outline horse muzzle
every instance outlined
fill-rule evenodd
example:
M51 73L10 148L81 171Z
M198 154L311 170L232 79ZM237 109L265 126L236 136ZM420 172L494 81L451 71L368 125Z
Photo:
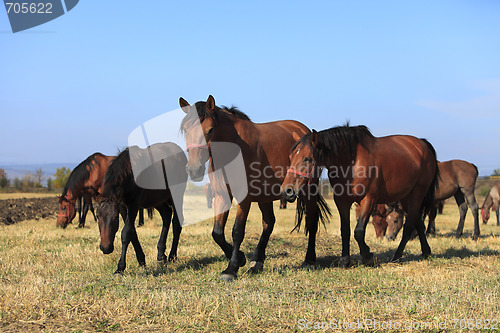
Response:
M113 243L108 244L110 245L104 246L101 244L100 245L100 250L105 254L110 254L114 251L114 247Z
M192 166L188 164L186 167L186 171L189 176L193 182L199 182L203 180L204 178L205 167L204 166L200 164L196 166Z
M283 195L284 199L291 203L294 202L297 196L297 195L293 189L294 188L288 187L284 189Z

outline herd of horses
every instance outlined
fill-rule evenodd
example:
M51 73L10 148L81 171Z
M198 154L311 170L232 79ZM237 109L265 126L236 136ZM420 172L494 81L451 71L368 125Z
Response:
M318 188L320 175L326 170L330 184L334 190L334 201L340 214L341 224L342 251L339 266L346 267L350 266L350 210L353 203L358 205L354 237L358 244L363 264L374 265L374 257L365 241L366 226L371 215L378 236L394 239L399 229L403 228L403 237L391 260L396 261L402 257L403 251L414 231L419 238L423 257L431 256L431 250L425 235L435 232L434 220L438 203L453 195L461 212L456 236L462 235L467 207L471 208L474 218L474 238L479 237L478 205L473 194L478 171L475 166L465 161L438 162L434 148L427 140L405 135L374 137L365 126L339 126L317 132L294 120L255 123L245 114L236 108L218 107L210 95L207 100L190 104L181 97L179 103L185 115L179 127L186 139L187 157L178 145L171 143L157 143L143 150L135 146L124 149L116 157L96 153L90 156L73 170L59 199L57 226L65 228L75 217L77 200L83 200L83 220L94 199L98 204L96 213L100 234L100 250L106 254L113 252L115 236L119 228L119 215L123 217L124 225L121 232L122 250L116 273L125 271L127 248L131 242L140 265L145 265L145 256L136 233L135 218L144 209L156 209L162 218L163 224L158 243L158 262L163 263L175 260L183 221L182 201L187 180L202 181L207 163L210 183L204 187L208 207L213 207L215 212L212 236L230 262L219 278L230 282L236 278L239 268L246 264L246 256L240 249L251 204L256 201L262 215L262 232L250 264L250 272L262 272L266 255L265 250L276 221L272 201L281 200L280 208L285 208L287 203L297 200L296 229L300 229L303 218L308 239L304 265L314 265L316 260L316 235L320 221L324 224L332 214ZM233 196L224 173L211 172L217 169L210 148L218 142L230 142L239 146L245 165L247 183L252 182L252 188L244 199L237 201L235 222L232 231L232 245L225 238L225 227L229 213L227 209L227 192L232 202ZM139 186L140 182L133 174L134 159L148 158L152 151L168 158L145 169L141 177L170 176L161 189L149 189ZM484 222L488 221L490 208L496 210L498 225L500 182L490 190L483 205L482 216ZM173 239L169 256L165 256L167 235L171 223L173 228ZM268 168L287 171L269 175ZM265 191L268 186L277 186L281 191ZM429 214L429 224L426 231L424 223L424 216ZM134 158L130 157L134 148Z

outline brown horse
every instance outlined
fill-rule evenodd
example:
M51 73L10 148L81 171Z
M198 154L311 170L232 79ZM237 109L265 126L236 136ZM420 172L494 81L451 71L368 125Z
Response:
M273 210L273 201L281 198L280 186L289 164L288 152L293 143L302 136L310 132L308 128L299 122L289 120L258 124L251 121L248 116L235 108L217 107L213 97L209 96L206 102L198 102L192 105L180 97L180 105L186 114L181 124L181 131L185 132L188 155L187 171L192 180L201 181L205 171L205 163L209 161L209 178L214 191L214 205L215 215L212 236L230 261L227 269L221 273L221 280L230 281L235 279L239 268L246 264L246 256L239 248L243 240L248 213L252 202L257 202L262 213L263 230L258 244L254 252L251 270L257 272L262 270L265 257L265 249L275 224L275 216ZM226 241L224 231L228 215L228 210L233 195L225 199L228 188L225 172L217 173L218 168L213 159L214 147L222 142L233 143L239 147L244 161L248 194L243 198L239 198L235 222L232 233L233 246ZM309 243L305 261L314 264L316 257L314 245L319 218L327 207L323 200L317 195L302 200L300 205L306 212L306 229L309 233ZM311 181L317 183L317 178ZM230 193L235 193L232 187Z
M435 201L428 212L429 220L426 234L435 234L435 220L438 210L439 202L453 196L459 208L460 218L456 232L456 237L461 237L463 233L464 224L467 211L469 206L473 214L474 220L474 230L473 239L477 239L480 233L479 226L479 220L478 215L479 207L476 201L474 193L475 185L478 174L477 168L472 164L468 162L460 160L452 160L444 162L438 162L438 167L440 175L435 192ZM389 235L394 239L402 226L393 229Z
M91 201L93 196L95 198L101 190L106 172L114 156L107 156L100 153L94 153L78 165L71 173L66 183L62 194L59 198L59 211L56 223L56 226L64 228L73 220L76 214L75 204L79 197L84 197L85 201ZM85 226L80 222L79 227Z
M122 273L126 267L126 254L129 243L133 245L139 265L145 266L145 255L139 242L134 222L140 208L156 208L162 217L163 224L157 248L158 252L157 260L161 263L167 263L167 258L165 254L166 246L166 240L172 216L174 214L172 221L174 234L168 261L174 260L177 255L177 249L181 231L181 224L183 220L182 203L187 180L185 155L180 147L172 143L159 143L142 150L136 146L124 149L113 161L106 174L97 213L101 239L100 248L104 254L112 253L114 249L114 239L119 226L119 213L125 220L121 235L122 247L121 255L115 275ZM150 161L150 156L170 156L145 168L140 175L134 175L133 165ZM148 189L139 187L143 183L161 185L153 189ZM133 149L134 158L131 158L130 149ZM175 191L171 188L177 184ZM174 201L177 205L178 211L174 205Z
M482 206L481 211L482 215L483 223L487 223L489 219L490 215L490 208L496 212L497 222L498 227L500 224L500 220L499 216L500 210L500 181L495 183L489 191Z
M395 229L400 230L403 225L406 215L400 203L391 205L392 211L388 214L386 219L387 223L386 238L390 241L394 241L396 236L397 236L397 232L395 232Z
M393 261L401 258L406 244L410 238L412 230L416 227L420 238L422 253L424 257L431 255L431 250L427 242L422 218L424 213L434 201L434 192L438 171L435 151L428 141L410 136L397 135L375 138L365 126L350 127L349 124L318 132L314 131L300 139L291 150L291 167L282 185L283 194L290 200L307 184L309 178L318 171L320 167L327 167L328 175L334 194L334 199L340 214L341 222L342 248L341 266L348 266L350 262L349 242L350 238L350 226L349 215L351 206L355 201L361 205L361 211L354 232L354 236L359 246L363 264L374 265L373 255L365 241L365 230L370 214L377 203L390 203L400 201L407 215L407 220L404 227L403 237L393 257Z

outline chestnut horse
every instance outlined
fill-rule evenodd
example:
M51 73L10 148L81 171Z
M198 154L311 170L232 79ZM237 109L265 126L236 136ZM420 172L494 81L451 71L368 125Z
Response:
M290 162L288 152L295 141L310 131L306 126L298 122L289 120L258 124L251 121L248 116L235 108L217 107L213 97L209 96L206 102L201 101L191 105L181 97L180 106L186 114L181 124L181 131L185 133L188 156L187 172L193 181L201 181L205 172L205 163L209 162L209 178L214 191L214 208L215 212L212 236L230 261L226 270L221 273L220 280L231 281L235 279L239 268L246 264L246 256L239 248L244 238L246 221L252 201L257 202L262 213L263 230L258 244L255 250L251 267L252 272L262 271L265 257L265 249L275 224L275 218L272 201L281 199L280 186ZM228 188L224 175L216 172L217 167L214 163L212 147L223 142L233 143L239 147L244 160L248 192L246 197L239 199L234 227L232 232L233 246L226 241L224 231L228 216L227 199ZM323 199L317 195L301 199L300 209L297 215L299 219L304 211L306 215L306 229L309 233L309 242L305 262L311 264L316 261L315 246L315 239L318 226L318 219L329 212ZM232 201L234 189L228 193ZM310 180L317 185L318 179Z
M498 227L500 224L500 220L499 216L500 210L500 181L495 183L489 191L481 208L483 223L487 223L489 219L490 215L490 209L496 211L497 223Z
M66 183L61 196L59 198L59 211L56 223L56 226L64 228L73 220L76 214L75 204L78 199L83 196L85 202L91 202L92 197L96 197L102 186L106 172L114 156L107 156L100 153L94 153L78 165L71 173ZM83 227L84 223L81 219L78 227Z
M114 247L114 239L119 226L118 218L120 213L124 220L124 226L121 234L122 248L121 255L115 275L122 273L126 267L126 254L128 246L131 242L133 246L140 266L145 266L145 255L139 242L134 223L139 208L156 208L162 217L163 224L157 248L158 252L157 260L162 264L168 262L165 254L166 246L166 240L173 211L173 239L168 261L174 260L177 255L177 249L181 231L181 221L183 221L182 202L187 180L185 155L180 147L172 143L157 143L145 149L141 149L136 146L124 149L112 162L106 174L97 213L100 233L100 249L105 254L113 253ZM149 156L170 156L149 166L138 176L133 173L133 164L151 160ZM137 177L147 180L152 180L156 183L162 185L157 189L147 189L139 187L136 182ZM131 160L130 151L133 147L134 151L134 159ZM180 203L177 211L174 206L174 202ZM171 191L172 186L177 184L176 191ZM168 174L168 184L166 178Z
M330 183L333 188L335 202L339 211L341 220L342 254L340 265L346 267L350 264L349 242L350 238L350 224L349 217L351 205L355 202L360 203L361 209L354 232L354 236L359 246L363 264L374 265L373 255L365 241L365 230L370 214L377 203L390 203L400 201L408 217L404 226L403 237L392 259L394 261L400 258L415 226L420 239L423 257L431 255L431 250L426 239L425 228L422 218L424 213L434 201L434 192L438 174L436 154L431 144L425 140L410 136L398 135L375 138L365 126L351 127L347 125L304 135L291 149L291 167L282 185L282 191L290 202L305 185L311 177L318 172L320 167L327 167Z
M435 193L435 201L428 212L429 220L426 232L428 234L435 234L435 220L439 206L439 202L454 196L460 212L460 217L456 233L457 238L462 237L466 214L469 206L471 209L474 219L474 232L472 238L477 239L480 233L478 213L479 207L476 201L474 193L475 185L478 174L476 166L468 162L460 160L449 160L451 161L438 162L439 176ZM402 225L393 229L389 236L395 238Z

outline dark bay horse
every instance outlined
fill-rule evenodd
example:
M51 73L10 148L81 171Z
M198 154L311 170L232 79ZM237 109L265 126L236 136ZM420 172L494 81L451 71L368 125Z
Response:
M365 230L370 214L377 203L400 202L408 216L404 226L403 237L392 259L393 261L400 258L414 228L417 228L424 258L432 253L426 238L423 214L434 201L434 192L438 174L436 154L431 144L425 140L410 136L398 135L375 138L365 126L353 127L346 125L305 135L291 149L291 167L282 185L282 191L288 200L292 200L307 183L311 176L318 171L319 167L327 167L328 175L334 194L334 199L340 214L341 222L342 248L341 266L348 266L350 262L349 242L350 238L350 226L349 215L351 206L355 201L361 205L361 211L354 232L354 236L359 246L363 263L369 265L374 263L373 255L365 241Z
M481 211L482 215L483 223L487 223L489 219L490 215L490 209L496 211L497 223L498 227L500 224L500 215L499 217L500 209L500 181L495 183L489 191L485 198L485 200L482 206Z
M429 220L426 232L428 234L435 234L435 220L439 207L439 202L454 196L459 209L460 217L456 233L457 238L462 236L466 214L469 206L471 209L474 219L474 230L473 239L477 239L480 233L478 213L479 207L474 196L475 185L478 174L476 166L468 162L460 160L449 160L451 161L438 162L439 176L435 193L435 201L428 212ZM389 235L394 239L402 226L402 225L392 230Z
M209 177L214 193L214 205L215 215L212 236L230 261L227 268L220 276L221 280L230 281L235 280L239 267L245 266L246 260L245 254L239 249L244 237L247 218L252 201L257 202L262 213L263 230L258 244L254 252L251 270L257 272L262 270L265 257L265 250L276 220L273 209L273 201L281 199L280 186L285 176L289 163L288 151L295 141L310 131L306 126L298 122L289 120L258 124L251 121L248 116L235 108L217 107L213 97L209 96L206 102L201 101L191 105L180 97L180 105L186 114L181 124L181 129L185 134L188 153L187 171L192 180L201 181L205 171L205 164L209 162ZM238 198L236 218L232 233L233 245L229 244L225 238L224 231L229 212L230 203L235 192L232 187L228 199L225 199L228 188L225 172L214 172L219 169L214 158L214 147L223 142L236 144L243 157L246 177L243 181L248 185L248 192L244 198ZM309 233L309 242L305 260L306 263L314 263L316 259L315 240L319 218L328 213L326 204L320 196L316 195L301 199L302 210L298 211L298 219L306 212L306 229ZM318 178L310 180L314 183L318 182Z
M157 248L158 252L157 260L161 263L166 263L167 259L165 253L167 236L173 212L173 239L168 261L174 260L177 255L177 250L183 218L182 203L187 179L187 175L185 170L187 161L184 153L180 147L172 143L157 143L145 149L134 146L125 149L114 159L107 171L97 212L101 239L100 248L104 254L112 253L114 249L114 239L119 226L118 215L122 215L125 222L121 234L122 248L121 255L115 275L121 273L126 269L126 254L128 246L132 242L140 266L145 266L145 256L138 239L134 223L139 208L156 208L162 217L163 224ZM144 169L140 175L134 175L133 165L150 161L150 156L168 156L168 158L159 160ZM137 184L152 184L151 188L142 188ZM132 159L130 150L134 150ZM173 205L176 204L178 209ZM171 189L175 186L175 190Z
M71 173L66 183L61 196L59 198L59 211L56 223L58 227L66 228L69 223L73 220L76 214L75 204L79 197L83 197L87 203L92 201L92 197L96 197L102 186L106 172L114 156L107 156L100 153L94 153L78 165ZM83 227L85 223L80 220L79 227Z

